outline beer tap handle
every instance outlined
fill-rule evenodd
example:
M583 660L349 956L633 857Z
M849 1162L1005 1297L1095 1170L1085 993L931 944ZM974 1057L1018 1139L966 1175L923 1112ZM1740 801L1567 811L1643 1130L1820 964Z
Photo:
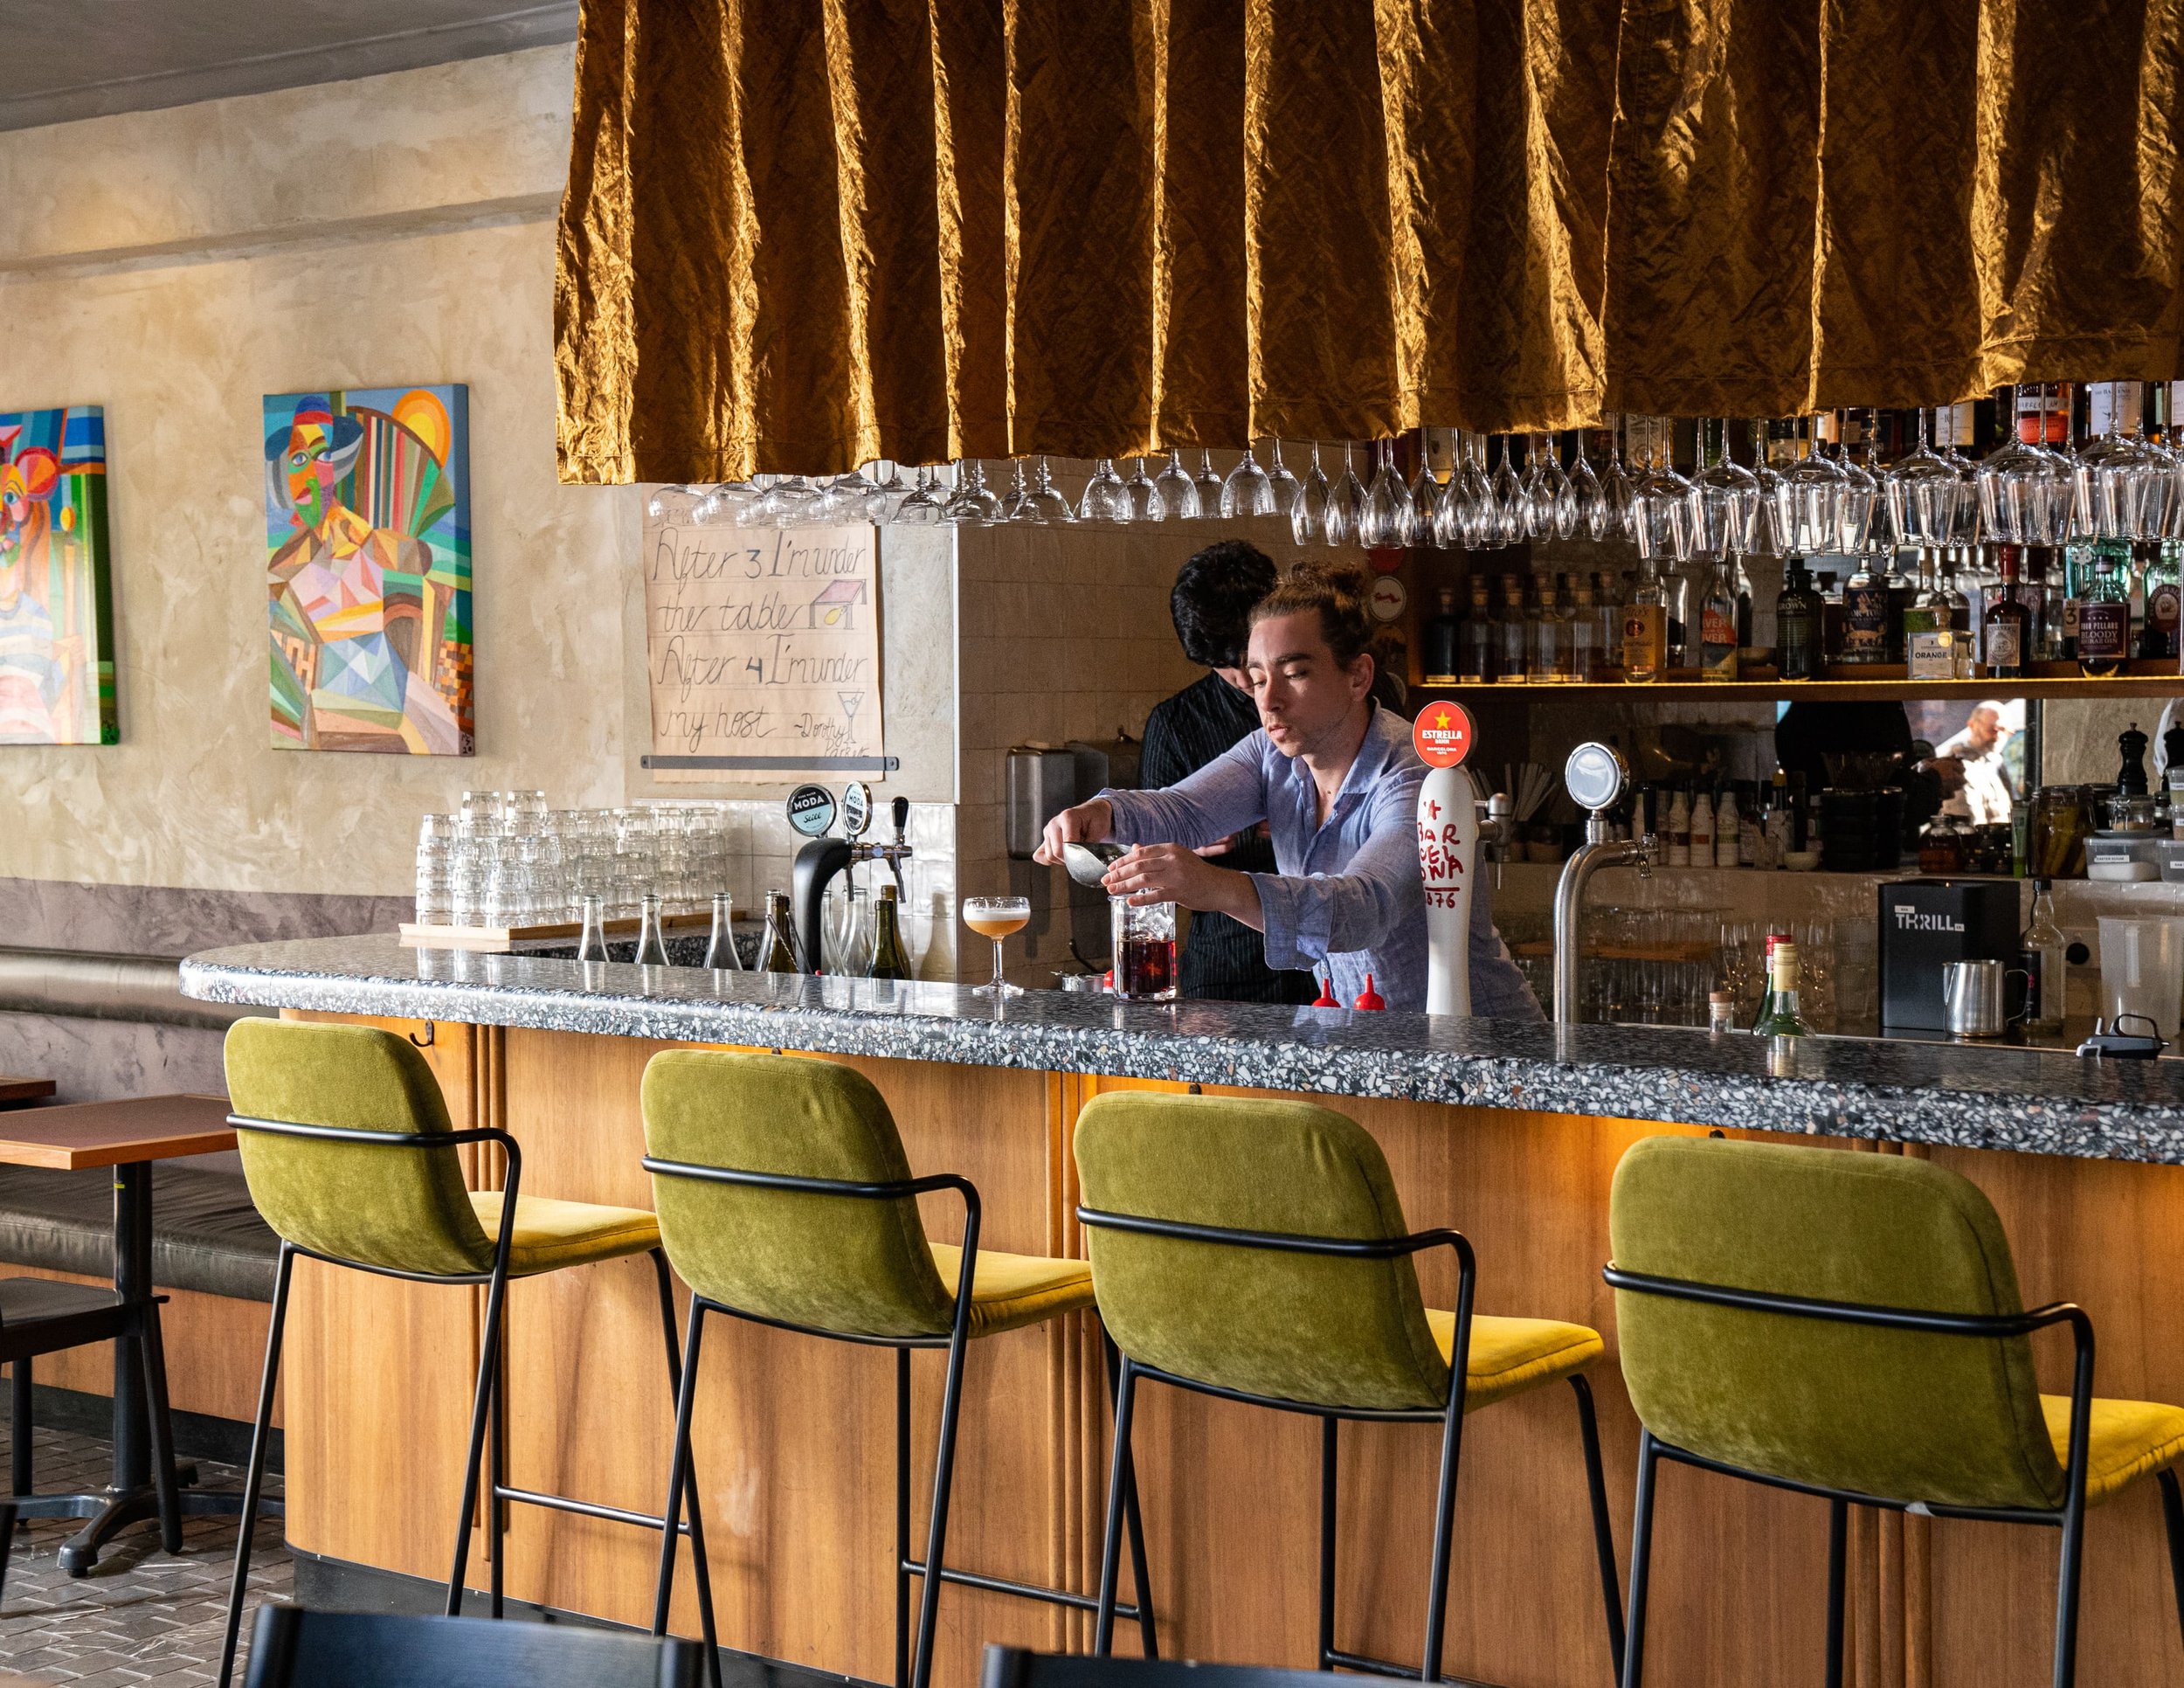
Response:
M909 799L902 795L892 799L891 813L895 845L900 846L904 845L909 807Z
M907 905L907 892L902 869L902 860L910 852L906 839L909 805L908 798L898 795L891 800L891 816L895 837L888 859L897 888L898 901Z

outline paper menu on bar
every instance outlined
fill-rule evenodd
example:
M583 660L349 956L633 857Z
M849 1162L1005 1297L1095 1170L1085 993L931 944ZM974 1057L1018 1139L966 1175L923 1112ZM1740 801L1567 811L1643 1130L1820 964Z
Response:
M644 564L646 655L653 774L664 781L781 783L805 772L835 771L844 758L880 758L883 744L875 529L867 524L821 528L756 528L692 524L684 502L645 526Z

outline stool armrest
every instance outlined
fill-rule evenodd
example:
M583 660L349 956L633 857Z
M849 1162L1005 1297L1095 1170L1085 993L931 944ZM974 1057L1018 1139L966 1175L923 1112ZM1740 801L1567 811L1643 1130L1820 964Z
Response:
M265 1119L231 1113L227 1122L239 1131L342 1142L372 1147L455 1147L483 1143L497 1144L504 1154L506 1171L501 1190L502 1209L495 1245L494 1276L504 1276L511 1254L521 1175L521 1147L513 1135L500 1128L477 1127L444 1131L397 1133Z

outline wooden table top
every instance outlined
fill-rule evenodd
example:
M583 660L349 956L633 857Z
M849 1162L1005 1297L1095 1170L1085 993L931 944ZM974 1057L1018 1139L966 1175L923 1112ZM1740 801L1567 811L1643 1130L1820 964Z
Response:
M0 1164L73 1170L156 1160L233 1149L236 1132L226 1122L232 1105L225 1096L171 1095L0 1112Z
M52 1079L0 1074L0 1106L42 1099L56 1093L56 1082ZM0 1678L0 1688L4 1688L4 1679Z

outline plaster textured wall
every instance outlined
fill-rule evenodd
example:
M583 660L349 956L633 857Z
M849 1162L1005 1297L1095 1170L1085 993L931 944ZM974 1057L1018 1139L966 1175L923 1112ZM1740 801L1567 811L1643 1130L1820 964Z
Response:
M364 80L0 135L0 316L12 324L0 410L76 402L106 405L122 744L113 748L0 749L0 875L225 889L398 894L409 886L414 815L453 805L467 787L540 786L567 804L621 800L623 597L633 584L635 495L556 483L550 329L554 206L565 156L570 54L547 49ZM276 751L267 726L260 398L272 391L406 382L470 384L479 755L472 758L392 758Z

